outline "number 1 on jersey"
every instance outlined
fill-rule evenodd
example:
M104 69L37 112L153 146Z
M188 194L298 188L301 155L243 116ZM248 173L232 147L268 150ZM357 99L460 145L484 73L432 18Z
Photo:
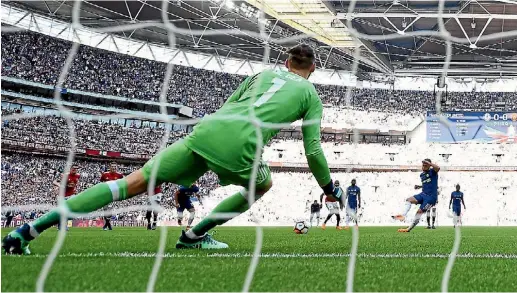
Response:
M269 89L264 93L256 101L253 105L256 107L258 107L265 103L279 90L285 85L286 81L282 79L278 78L274 78L272 81L273 83Z

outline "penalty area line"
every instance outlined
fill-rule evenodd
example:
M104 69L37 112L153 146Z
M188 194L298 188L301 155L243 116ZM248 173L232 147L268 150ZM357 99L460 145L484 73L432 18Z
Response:
M97 252L95 253L68 253L60 254L59 257L64 258L100 258L104 257L119 258L155 258L157 253L151 252ZM350 257L350 253L311 253L307 254L289 253L261 253L260 258L273 258L277 259L290 258L346 258ZM253 254L249 253L202 253L194 254L172 253L164 253L163 258L251 258ZM449 254L435 254L413 253L374 254L364 253L359 253L356 257L363 258L391 258L395 259L402 258L420 258L445 259L449 257ZM482 254L465 253L463 254L458 254L456 258L479 259L517 259L517 254L502 254L498 253ZM42 258L49 256L44 254L36 254L29 256Z

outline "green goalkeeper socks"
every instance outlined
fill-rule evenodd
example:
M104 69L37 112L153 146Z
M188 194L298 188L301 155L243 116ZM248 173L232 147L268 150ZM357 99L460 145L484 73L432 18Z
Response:
M218 213L243 213L249 209L248 201L242 193L239 192L227 198L217 205L210 215L210 216L204 219L194 227L190 230L196 235L199 236L203 235L211 229L218 225L221 225L230 220L230 218L219 219L217 218L211 218L209 217Z
M127 198L127 183L125 179L120 179L115 181L111 181L106 183L100 183L76 195L69 198L65 203L70 212L81 213L88 213L96 210L114 201L123 200ZM36 220L31 225L34 230L38 234L51 227L59 223L60 219L60 214L56 208Z

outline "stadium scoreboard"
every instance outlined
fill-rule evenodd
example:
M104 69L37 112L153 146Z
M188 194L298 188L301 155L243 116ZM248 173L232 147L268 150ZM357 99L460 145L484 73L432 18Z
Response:
M428 142L454 143L468 142L489 143L517 143L516 131L517 125L517 113L507 112L443 112L439 114L433 111L428 111L426 117L426 130Z

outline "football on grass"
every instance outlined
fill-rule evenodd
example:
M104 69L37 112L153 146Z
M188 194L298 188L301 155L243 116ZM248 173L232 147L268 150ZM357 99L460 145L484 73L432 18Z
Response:
M304 221L297 221L294 228L294 232L297 234L307 234L309 229L309 228L306 222Z

